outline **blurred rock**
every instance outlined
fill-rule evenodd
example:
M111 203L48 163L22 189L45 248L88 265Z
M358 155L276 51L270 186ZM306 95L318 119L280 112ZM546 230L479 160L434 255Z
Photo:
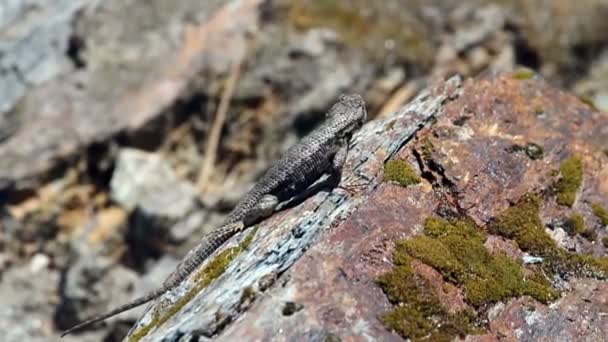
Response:
M180 243L192 237L196 233L200 233L200 227L204 225L209 218L209 214L203 211L196 211L185 217L170 228L170 237L172 241Z
M465 211L483 225L530 187L544 187L551 178L545 174L573 151L584 155L585 181L573 208L563 208L550 201L543 203L543 218L551 238L564 248L579 253L606 255L606 247L599 241L607 234L587 204L600 203L607 208L606 115L592 109L608 109L608 1L518 0L505 1L351 0L301 2L248 0L236 1L8 0L0 3L0 309L0 330L7 341L119 341L144 307L110 321L103 330L95 329L59 340L57 329L77 319L122 303L160 284L175 262L209 230L215 226L276 157L316 124L341 91L365 94L371 117L382 108L383 121L370 124L349 162L357 171L345 176L359 184L361 174L375 181L385 158L398 156L422 168L424 179L420 186L404 189L377 183L350 197L325 192L263 223L254 240L217 280L150 335L186 340L216 333L224 339L250 339L252 331L273 339L333 339L351 336L391 340L399 337L386 331L376 318L392 306L374 284L378 274L389 269L394 241L420 232L421 218L440 204ZM575 279L560 284L571 291L549 306L517 299L490 307L488 329L481 339L539 339L541 333L557 338L600 340L604 334L605 289L599 282ZM244 55L242 70L220 140L217 164L210 191L202 195L203 211L197 207L197 194L186 180L196 175L229 66ZM391 116L424 85L457 73L468 77L488 68L510 71L520 64L536 70L551 83L570 89L579 97L565 95L526 71L508 77L489 74L466 83L463 97L453 89L437 92ZM441 301L449 310L467 306L461 290L442 281L439 272L419 262L415 268L441 295ZM568 235L558 223L578 211L598 241ZM520 261L523 253L512 240L490 235L484 246L493 253L503 253ZM418 134L435 140L433 152L411 136L411 117L438 121ZM539 159L509 150L531 143L544 148ZM166 139L174 135L186 152L179 158ZM116 159L122 145L156 152L126 149L127 161ZM179 297L191 287L191 281L172 295ZM431 162L413 154L429 151ZM116 189L109 183L116 164L115 177ZM233 247L247 232L228 243ZM108 202L110 186L116 203ZM159 155L171 160L172 170ZM68 246L78 249L71 258Z
M17 265L2 273L2 281L0 281L0 330L2 334L1 340L5 342L16 342L31 341L36 342L59 341L53 319L54 311L59 300L56 287L59 282L60 271L49 269L32 275L29 265ZM82 334L78 336L68 336L64 340L69 342L73 341L96 342L101 340L101 332Z
M574 91L588 101L592 105L602 111L608 111L608 50L607 50L602 54L590 65L589 76L581 80L574 85Z
M33 256L30 262L29 268L31 273L34 274L38 273L43 270L47 268L50 262L50 258L48 256L39 253Z
M20 123L17 130L14 124L0 123L0 187L0 191L19 191L35 188L67 159L72 158L94 142L106 141L119 133L132 134L157 118L169 115L165 110L181 97L189 93L189 84L203 68L210 75L223 74L238 51L244 51L245 33L255 31L258 0L250 0L226 7L224 1L182 1L169 3L163 0L126 2L119 0L103 1L63 0L58 2L32 1L13 1L2 5L0 53L0 79L0 113L10 110L17 98L21 98L10 119Z
M61 302L57 308L55 319L58 329L65 329L79 321L127 302L132 298L134 286L140 281L135 272L121 265L115 265L110 259L98 256L92 251L82 251L76 260L68 269L61 284ZM127 317L134 320L136 312L130 312L120 317L115 317L106 322L111 323Z
M0 6L0 76L0 114L9 111L18 99L33 87L71 70L73 65L68 52L72 37L71 26L73 17L77 11L87 5L95 3L95 0L60 0L51 2L39 0L25 1L13 0L3 2ZM2 126L0 122L0 142L2 139Z
M197 192L192 184L186 181L178 179L174 172L170 167L160 156L133 149L122 149L119 153L115 169L110 183L112 199L131 211L136 208L140 209L142 214L163 220L173 221L181 218L194 209Z

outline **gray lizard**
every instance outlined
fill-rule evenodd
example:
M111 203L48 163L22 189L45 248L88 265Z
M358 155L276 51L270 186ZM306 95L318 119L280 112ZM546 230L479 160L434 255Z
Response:
M279 204L301 194L325 174L339 178L346 158L351 137L363 124L368 119L364 101L360 95L351 95L341 95L338 100L327 113L325 122L287 151L284 156L273 164L259 181L242 199L228 215L224 223L217 229L204 236L198 245L188 253L160 288L104 314L90 318L63 332L62 337L74 331L144 304L157 298L177 286L202 264L204 260L229 239L246 227L272 215Z

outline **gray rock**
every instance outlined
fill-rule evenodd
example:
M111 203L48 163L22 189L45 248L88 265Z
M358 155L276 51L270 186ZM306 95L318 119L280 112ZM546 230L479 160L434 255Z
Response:
M243 7L238 14L240 20L228 22L214 19L226 7L226 2L217 0L201 2L193 0L169 2L163 0L137 1L60 0L56 1L0 1L0 112L15 110L9 117L0 117L0 190L29 190L39 185L49 176L49 172L93 143L106 141L119 132L133 133L155 118L170 114L165 111L176 99L188 96L190 82L203 70L213 75L216 67L226 68L236 50L242 50L245 32L255 32L258 0L238 2ZM209 37L205 44L191 45ZM185 39L186 26L190 35Z
M197 192L193 185L186 181L179 179L171 168L160 156L135 149L126 148L119 151L115 170L110 183L112 199L124 207L131 210L136 209L148 219L172 223L182 218L195 209Z
M209 216L208 212L201 211L197 211L192 213L172 226L170 230L170 237L172 241L180 243L188 239L197 233L201 226L208 220Z
M115 265L109 258L99 257L94 251L81 249L75 263L67 270L61 291L63 300L58 309L58 323L60 328L66 328L75 323L105 310L118 306L132 298L134 286L140 282L137 273L121 265ZM108 322L126 318L135 319L138 312L134 311L120 317L115 317Z
M28 1L12 0L0 3L0 76L0 113L9 110L20 97L31 87L53 78L71 69L72 65L69 57L66 53L71 33L70 25L74 13L86 5L97 2L97 0L62 0L52 1L32 0Z
M54 327L54 317L57 300L57 285L60 281L60 273L57 269L45 268L39 272L32 272L31 265L23 264L2 271L2 281L0 281L0 326L2 334L0 338L3 342L14 342L31 341L36 342L59 341L68 342L75 341L92 342L102 340L102 335L99 331L82 333L77 336L68 336L61 341Z

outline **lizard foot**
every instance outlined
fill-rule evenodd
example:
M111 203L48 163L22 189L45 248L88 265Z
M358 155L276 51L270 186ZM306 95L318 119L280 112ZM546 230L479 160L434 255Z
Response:
M353 181L343 184L339 184L336 188L343 190L352 196L357 194L359 193L365 188L369 186L370 182L365 180L361 180L359 181Z

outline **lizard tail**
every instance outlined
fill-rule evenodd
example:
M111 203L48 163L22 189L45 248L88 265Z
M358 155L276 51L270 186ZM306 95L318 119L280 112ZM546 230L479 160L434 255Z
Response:
M61 335L62 337L74 331L103 320L151 301L178 285L199 266L203 263L206 258L210 255L232 236L244 229L244 223L240 221L227 224L207 234L197 246L190 251L176 269L163 284L161 288L145 295L102 315L92 317L64 331Z
M102 321L108 318L123 312L142 305L155 299L159 297L168 290L164 287L159 289L151 292L141 297L140 297L129 303L118 307L110 312L89 318L66 330L62 332L61 337L63 337L68 334L75 331L100 321Z

